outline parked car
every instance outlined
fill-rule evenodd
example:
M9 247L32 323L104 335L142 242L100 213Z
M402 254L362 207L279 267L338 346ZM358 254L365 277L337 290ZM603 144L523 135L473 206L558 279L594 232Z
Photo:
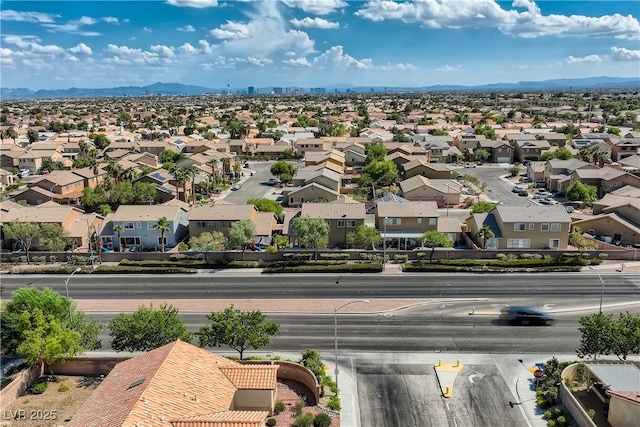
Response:
M574 211L574 210L573 206L568 205L564 207L566 208L565 209L567 213L573 213Z
M519 191L518 190L518 195L520 196L527 197L529 194L527 190L523 189Z
M277 184L278 180L275 178L271 178L267 181L267 185L274 186Z
M547 325L554 321L551 315L547 312L534 307L520 306L513 307L508 307L502 310L502 316L508 320L511 325L532 325L536 324L541 325Z
M231 188L232 191L236 191L240 189L242 185L241 183L235 183Z
M544 198L539 201L540 203L548 205L555 205L559 203L556 200L548 198Z
M523 187L517 185L512 188L512 192L517 193L524 190L525 191L527 190Z
M474 163L466 163L465 166L465 168L476 168L477 165Z

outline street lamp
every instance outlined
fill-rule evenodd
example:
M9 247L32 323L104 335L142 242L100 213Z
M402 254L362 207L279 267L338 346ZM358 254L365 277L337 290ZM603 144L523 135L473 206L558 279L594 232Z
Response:
M72 319L71 310L71 301L70 301L68 285L69 281L73 275L74 274L81 271L81 267L78 267L69 275L65 281L65 287L66 295L68 306L69 321L71 326Z
M597 274L601 283L601 291L599 307L599 314L602 314L602 306L603 302L604 288L605 284L604 281L598 272L590 265L587 267L592 271Z
M92 264L92 269L95 270L94 259L91 242L92 237L89 219L88 218L84 218L87 224L88 240L88 248L90 256L91 266ZM80 219L76 219L76 222L81 220Z
M51 187L50 191L51 195L51 201L54 201L54 196L53 189L59 185L60 184L55 184Z
M339 310L351 304L358 303L369 303L369 300L364 299L362 300L357 300L348 302L338 307L334 311L334 341L335 363L335 376L336 390L336 394L338 394L338 375L339 371L338 364L338 352L337 315ZM335 284L339 284L339 277L338 279Z
M384 228L383 235L383 270L387 269L386 268L386 243L387 227L388 217L385 216L383 220L383 230Z

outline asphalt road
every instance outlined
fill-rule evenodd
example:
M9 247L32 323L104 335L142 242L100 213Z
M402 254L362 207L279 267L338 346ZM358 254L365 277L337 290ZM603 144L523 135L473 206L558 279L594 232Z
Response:
M482 182L487 183L487 188L484 193L492 200L497 201L501 201L503 205L510 206L525 206L537 204L531 198L519 196L511 191L513 186L501 178L507 174L504 167L494 164L480 166L475 168L461 168L455 169L459 174L463 175L467 174L477 178Z
M224 196L224 200L230 203L243 204L249 199L271 198L275 199L274 191L278 188L266 185L266 182L271 178L276 178L270 172L270 168L276 162L271 161L267 162L249 162L249 169L242 169L245 176L241 188L236 191L232 191ZM253 176L249 175L253 171Z
M594 275L586 273L480 274L403 274L400 281L397 276L373 274L332 275L241 275L213 274L170 275L74 275L69 284L69 294L74 299L262 299L290 299L435 298L544 296L548 298L547 303L554 303L555 298L564 296L578 298L600 296L602 288L600 280ZM30 283L40 288L50 287L59 292L65 292L65 276L5 275L2 279L0 295L3 299L10 298L12 291ZM613 298L640 299L640 276L632 274L601 274L605 284L604 301Z

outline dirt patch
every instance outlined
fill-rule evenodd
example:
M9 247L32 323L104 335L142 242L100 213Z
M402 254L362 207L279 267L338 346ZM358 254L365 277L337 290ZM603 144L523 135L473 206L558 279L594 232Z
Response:
M20 397L5 409L2 412L0 419L0 427L52 427L63 426L80 408L100 383L100 378L95 377L59 376L54 380L49 377L43 377L47 382L47 387L43 394L27 394ZM65 388L69 388L65 391L61 391Z

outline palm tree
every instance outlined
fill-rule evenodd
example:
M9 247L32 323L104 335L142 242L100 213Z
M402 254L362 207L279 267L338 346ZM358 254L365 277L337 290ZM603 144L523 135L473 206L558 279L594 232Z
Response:
M496 236L489 226L485 225L475 233L477 237L482 237L483 241L483 245L482 249L486 249L486 244L488 239Z
M161 247L162 252L165 252L165 233L171 229L170 223L165 216L159 218L154 228L161 231Z
M223 158L222 157L221 162L223 165L222 173L223 185L226 185L226 175L229 163L230 162L228 158Z
M121 235L121 234L124 230L123 226L121 225L115 225L113 228L114 230L117 234L117 240L118 244L119 252L122 252Z

